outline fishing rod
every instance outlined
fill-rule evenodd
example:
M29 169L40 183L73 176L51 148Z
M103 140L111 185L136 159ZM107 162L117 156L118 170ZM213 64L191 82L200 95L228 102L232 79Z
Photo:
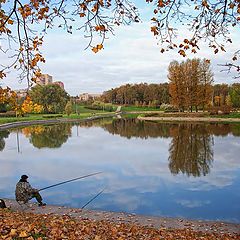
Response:
M86 175L72 179L62 182L48 186L38 190L39 192L53 187L61 185L67 183L77 180L92 176L103 173L101 172L98 172L94 173Z
M106 188L106 187L102 190L96 195L92 198L85 204L80 208L82 209L84 208L89 204L100 195L103 193Z

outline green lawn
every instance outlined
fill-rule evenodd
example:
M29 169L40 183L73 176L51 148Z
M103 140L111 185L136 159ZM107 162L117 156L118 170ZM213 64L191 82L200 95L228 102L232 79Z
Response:
M129 106L122 106L121 111L128 112L140 111L138 112L142 111L162 111L158 108L150 107L145 107Z
M225 118L240 118L240 112L234 112L236 113L232 113L225 115L213 115L209 117Z
M0 120L0 124L8 123L13 122L23 121L42 120L46 120L58 118L77 119L82 119L96 115L105 115L111 113L109 112L96 110L92 110L84 108L84 106L81 106L77 105L78 112L80 113L79 115L75 113L72 113L72 114L68 116L65 114L30 114L26 116L22 117L1 117ZM62 115L62 117L58 116L61 115Z

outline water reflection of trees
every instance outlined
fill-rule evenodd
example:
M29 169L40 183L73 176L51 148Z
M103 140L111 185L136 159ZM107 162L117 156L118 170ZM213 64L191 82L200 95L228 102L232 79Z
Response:
M0 131L0 151L4 151L3 150L5 147L5 142L4 138L8 138L8 137L10 133L8 130L4 130Z
M145 139L150 138L148 137L155 138L159 137L166 138L171 137L172 139L169 148L169 168L172 174L177 174L182 173L188 176L200 176L208 174L212 165L214 152L213 151L213 136L226 136L231 133L234 136L240 136L240 124L235 124L211 123L207 124L177 123L168 123L146 122L133 119L116 119L111 123L103 125L102 127L112 134L116 134L129 139L132 137L137 137Z
M213 161L213 136L208 132L207 125L199 124L179 124L178 126L171 129L171 133L173 138L170 144L169 151L169 168L172 174L177 174L181 172L190 176L195 176L195 177L208 174Z
M154 138L161 137L166 138L174 136L174 131L172 130L177 128L182 123L162 122L160 123L148 121L141 121L137 119L117 119L113 121L96 121L81 123L81 126L89 127L96 126L101 126L107 131L112 134L116 135L120 135L120 136L129 138L133 137L137 137L146 139L149 137ZM201 126L205 128L207 132L211 135L218 136L226 136L231 133L233 136L240 136L240 124L215 123L207 123L209 124L203 123L204 124L194 124L197 126ZM189 122L185 124L190 124Z
M52 148L58 148L62 146L62 144L66 142L71 135L71 129L72 125L70 124L58 124L60 125L42 126L36 126L24 128L23 127L22 131L25 136L29 137L30 141L33 145L34 146L38 148L45 148L43 147Z
M159 124L155 122L146 122L135 119L115 119L111 124L107 124L103 126L103 128L113 135L117 134L123 137L127 137L129 139L132 137L138 137L146 139L149 137L155 138L158 137L164 137L166 138L170 136L170 131L171 125L166 123L163 123Z

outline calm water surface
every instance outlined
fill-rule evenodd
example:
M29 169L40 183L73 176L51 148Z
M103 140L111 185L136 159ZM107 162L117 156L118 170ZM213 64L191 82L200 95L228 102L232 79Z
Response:
M131 119L117 119L113 121L105 120L75 125L71 124L63 124L51 126L35 126L0 132L0 197L9 198L14 198L15 185L21 174L28 174L31 185L37 188L41 188L55 183L102 170L103 174L43 191L42 195L47 203L75 207L81 207L99 192L106 187L105 191L86 208L150 215L180 217L198 219L220 220L240 223L240 124L213 124L161 123L143 122Z

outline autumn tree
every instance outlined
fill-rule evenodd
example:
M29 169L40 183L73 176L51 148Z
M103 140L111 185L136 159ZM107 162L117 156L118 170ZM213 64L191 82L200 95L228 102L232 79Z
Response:
M65 111L68 116L72 113L72 106L73 108L72 103L71 101L68 101L65 107Z
M52 112L56 113L65 111L64 110L64 108L69 98L69 96L66 91L59 86L60 85L52 84L47 84L49 85L40 86L42 85L37 85L34 87L30 89L32 90L28 92L33 102L43 106L45 112L47 113Z
M43 110L43 106L36 103L33 103L33 102L30 96L26 96L26 98L25 98L23 103L21 107L24 114L25 113L41 113Z
M163 103L169 103L168 83L158 84L153 84L141 83L139 84L127 84L104 92L101 98L104 102L122 104L135 105L142 106L144 103L150 106L155 106L159 105Z
M176 61L171 62L168 69L169 72L168 77L170 82L169 85L169 92L171 96L171 103L182 111L186 109L192 112L194 106L196 111L198 111L198 107L200 107L204 110L206 105L210 103L212 96L212 91L213 75L210 68L210 64L204 59L203 60L197 59L189 59L180 63Z
M206 107L211 105L212 101L213 89L213 84L214 80L213 78L213 74L210 68L210 64L205 60L200 62L200 72L201 86L200 91L198 94L199 99L199 103L202 107L203 111L204 111Z
M234 85L233 83L230 89L230 95L232 106L235 107L239 108L240 106L240 85L239 83L235 83Z
M1 111L5 112L7 111L7 107L8 109L16 111L18 108L17 98L18 99L16 92L12 91L9 87L3 88L0 87L0 113Z
M214 105L219 106L221 106L226 105L226 101L227 97L229 94L229 86L226 84L215 84L213 87L213 95Z
M185 97L186 97L187 90L183 69L184 65L182 62L181 64L176 61L174 61L170 63L168 70L169 73L168 76L170 82L169 85L169 93L171 97L171 102L174 106L178 107L179 110L184 111L184 110L186 107L187 106Z
M89 39L88 45L95 53L103 49L104 40L113 32L115 26L141 21L140 20L138 11L135 5L127 0L116 1L110 0L78 0L70 4L63 0L57 1L16 0L10 1L0 0L0 38L1 44L0 49L4 55L11 58L0 70L0 78L6 77L7 70L12 69L21 70L20 79L26 77L30 87L30 80L35 81L40 74L39 64L45 62L44 56L41 53L40 49L44 41L44 37L49 29L59 27L71 34L78 30ZM222 0L218 1L202 0L161 0L157 1L149 0L145 0L147 4L152 5L152 22L151 31L154 36L158 37L162 53L173 49L177 50L180 55L185 56L189 52L196 53L200 51L199 42L206 42L209 47L213 49L214 53L227 50L225 45L232 42L231 32L239 27L240 17L240 5L239 0ZM237 62L240 50L236 49L231 62L230 58L226 64L230 69L235 68L239 74L240 68ZM184 35L181 39L176 38L178 29L181 29L181 25L188 29L189 35L187 39Z

